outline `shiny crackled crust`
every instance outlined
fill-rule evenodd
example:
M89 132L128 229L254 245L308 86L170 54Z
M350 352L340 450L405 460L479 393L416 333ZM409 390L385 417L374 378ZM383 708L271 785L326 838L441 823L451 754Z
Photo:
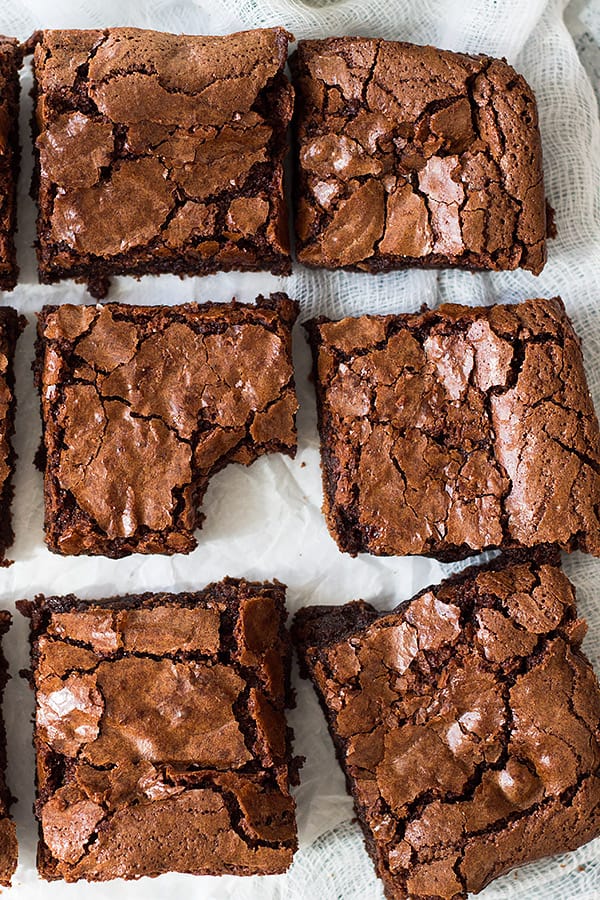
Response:
M389 614L379 614L371 605L360 602L338 607L309 607L296 614L293 631L302 665L317 690L373 861L390 900L462 900L511 868L545 856L574 849L600 834L600 688L591 666L579 649L586 623L576 618L574 589L559 567L559 555L548 552L534 557L521 553L466 572L424 591Z
M13 799L6 783L6 735L3 717L0 713L0 885L8 887L11 883L11 878L16 868L18 859L18 848L15 824L9 813L11 803ZM8 677L8 664L2 649L0 647L0 706L1 706ZM2 610L0 614L0 639L4 640L4 636L10 628L11 622L10 612Z
M8 291L13 289L17 282L18 270L14 237L16 229L16 217L17 185L20 162L19 129L19 96L20 92L19 71L22 64L22 47L16 39L0 36L0 289Z
M388 555L423 554L450 561L487 549L556 544L566 550L580 549L600 556L600 432L586 381L580 344L559 298L483 308L447 305L415 315L369 316L339 320L315 319L307 325L315 362L326 516L330 531L343 552Z
M258 583L227 579L196 593L138 595L86 603L72 596L20 601L19 610L31 618L32 664L30 679L36 695L37 815L40 821L39 870L45 879L104 880L116 877L131 878L174 871L202 874L266 874L286 871L297 845L294 806L288 787L298 768L290 753L291 731L286 728L284 708L289 699L290 644L285 625L285 587L277 583Z
M12 525L11 508L14 493L13 478L16 461L16 454L12 444L16 407L16 400L14 390L14 357L17 340L26 323L25 318L9 307L0 308L0 512L0 565L6 565L5 558L6 551L12 544L14 537Z
M42 405L46 543L53 551L65 554L101 554L117 557L133 553L188 553L197 545L193 532L204 520L199 508L211 475L232 461L248 465L263 453L280 452L293 456L296 449L295 415L297 407L291 356L291 329L298 311L297 304L281 293L254 304L190 304L172 307L145 307L122 305L44 307L39 317L36 374Z
M283 159L287 150L286 131L293 109L293 91L283 73L290 34L279 28L250 31L219 37L174 35L132 28L114 28L101 31L44 31L34 36L35 107L33 129L36 148L36 169L32 190L38 201L38 261L41 282L50 283L68 276L87 281L94 296L104 296L108 288L107 276L120 273L138 275L166 272L198 275L230 269L269 270L279 275L291 272L287 215L283 186Z
M456 266L474 269L513 269L520 266L538 274L545 264L547 227L540 138L535 98L526 81L503 60L454 53L430 47L361 38L344 37L300 42L290 62L297 91L298 177L296 223L298 260L308 265L332 268L342 267L376 272L407 267Z

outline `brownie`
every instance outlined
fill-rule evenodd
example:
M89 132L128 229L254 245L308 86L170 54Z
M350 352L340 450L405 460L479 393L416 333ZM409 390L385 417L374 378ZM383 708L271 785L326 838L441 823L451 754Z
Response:
M574 589L560 569L557 551L533 554L518 551L485 567L471 569L421 593L392 612L383 615L362 601L339 607L307 607L296 615L294 630L301 660L319 695L370 854L390 900L457 900L480 890L493 879L517 865L578 847L600 833L600 686L580 647L586 624L576 618Z
M548 543L600 555L600 433L585 375L580 344L559 298L480 308L449 304L413 315L365 316L333 322L321 317L307 324L315 365L326 516L330 532L343 552L382 555L426 554L447 562L491 548L531 547Z
M14 374L14 357L17 340L26 323L25 318L9 307L0 308L0 513L0 567L9 564L5 559L6 552L13 542L14 536L11 518L11 508L13 497L13 477L17 458L12 443L14 432L16 401L14 390L15 383Z
M296 227L298 260L310 266L357 269L374 273L409 267L457 267L500 270L522 267L538 274L545 264L547 223L540 136L535 98L525 79L503 60L455 53L425 46L356 37L301 41L290 63L298 96L296 129L298 178Z
M283 73L290 35L280 27L215 37L175 35L132 28L111 28L104 30L64 30L39 32L29 41L34 50L34 133L37 160L32 189L39 205L37 246L40 281L48 284L67 277L87 282L95 297L106 295L109 276L169 273L197 275L235 269L289 274L291 270L287 216L283 186L283 160L287 149L286 130L293 110L293 91Z
M7 763L6 750L6 732L3 718L0 713L0 885L7 887L11 885L11 878L16 868L18 859L18 848L15 824L9 813L12 797L6 783L6 767ZM0 643L0 708L3 700L5 687L9 677L8 672L8 665ZM11 614L3 609L0 613L0 639L8 632L11 624Z
M22 64L22 47L16 39L0 36L0 290L12 291L17 282L18 271L15 246L17 187L20 159L19 130L19 96L20 92L19 71Z
M268 874L286 871L297 845L294 802L288 789L294 772L284 708L289 698L290 643L285 626L285 586L228 579L195 593L134 595L86 603L72 596L19 601L19 610L31 618L32 664L30 678L36 697L34 746L37 760L37 789L35 811L40 823L38 870L45 879L102 881L117 877L129 879L175 871L197 874Z
M44 307L39 316L36 379L41 395L43 434L40 464L44 469L45 520L46 542L52 551L64 554L101 554L115 558L132 553L188 553L197 546L193 533L205 517L198 510L211 475L232 461L247 465L266 452L296 454L295 414L297 407L291 356L291 328L298 312L297 304L281 293L259 298L256 304L187 304L173 307L124 305Z

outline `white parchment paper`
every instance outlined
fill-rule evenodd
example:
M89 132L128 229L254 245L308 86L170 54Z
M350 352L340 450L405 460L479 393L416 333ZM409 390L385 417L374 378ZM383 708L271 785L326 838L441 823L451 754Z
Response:
M547 193L556 213L559 236L550 246L550 261L539 279L525 272L470 275L458 272L411 272L377 276L309 271L297 266L291 278L235 274L180 281L173 277L113 280L111 301L172 304L189 300L253 300L257 293L283 289L302 302L302 319L317 313L333 315L417 310L424 301L433 306L446 299L470 303L490 303L561 294L583 340L591 388L600 409L600 301L597 284L600 268L600 130L595 97L563 19L565 1L549 0L240 0L0 0L0 32L25 38L38 27L101 27L126 24L187 33L223 33L242 28L280 24L302 37L353 33L430 43L452 49L504 55L524 73L538 94L543 139ZM313 391L308 381L309 355L301 329L297 329L295 351L299 399L299 451L295 462L279 456L263 458L247 469L232 465L214 478L204 502L206 520L197 550L187 557L63 558L50 554L43 545L41 477L32 465L40 434L38 406L31 379L35 313L44 303L91 302L84 289L69 282L52 287L37 285L33 250L35 210L27 194L31 168L29 130L31 75L23 72L22 137L24 156L20 188L19 287L5 299L28 316L30 324L19 343L17 365L18 410L16 444L19 455L16 484L14 565L0 571L0 606L13 609L15 600L41 593L75 593L85 599L146 590L196 589L227 575L286 582L290 612L307 603L340 603L360 597L388 609L428 583L439 581L451 569L424 559L351 558L340 554L328 535L320 510L322 500ZM363 847L322 716L309 684L297 680L297 706L290 716L296 735L295 752L307 757L297 795L301 849L289 874L264 878L215 878L172 875L130 883L119 881L96 885L41 882L35 871L36 826L32 815L34 762L31 747L32 697L17 672L28 663L27 624L17 613L6 646L13 676L6 693L10 785L19 802L14 807L21 853L10 898L108 898L212 898L222 900L368 900L382 895ZM600 839L577 852L527 867L498 881L483 892L486 898L600 898ZM565 561L568 573L577 585L580 608L591 624L585 647L600 672L600 607L597 584L600 562L577 554ZM599 20L599 0L575 0L567 12L580 31Z

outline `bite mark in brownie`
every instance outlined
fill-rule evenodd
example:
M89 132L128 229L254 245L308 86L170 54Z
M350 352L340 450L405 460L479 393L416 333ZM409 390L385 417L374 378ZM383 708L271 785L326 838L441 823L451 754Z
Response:
M381 614L363 601L336 607L309 607L296 613L293 630L303 668L317 690L371 856L390 900L462 900L511 868L539 858L577 848L600 833L600 686L580 647L586 624L576 618L574 589L560 568L558 552L535 553L517 552L426 589L390 613Z
M294 805L288 786L295 773L284 709L289 699L290 640L285 627L285 586L227 579L194 593L135 595L85 603L72 596L19 601L18 608L31 619L32 663L30 679L36 695L35 744L37 760L37 796L35 810L40 823L38 869L44 878L93 881L156 875L172 871L200 874L272 874L287 870L297 845Z
M12 307L0 308L0 513L0 566L10 565L5 558L6 551L14 541L14 534L12 526L11 511L14 490L13 479L16 462L16 454L13 447L12 440L14 434L16 406L14 368L14 357L17 340L26 323L25 318L17 313Z
M17 225L16 214L17 186L20 163L19 124L19 99L20 89L19 74L23 56L22 47L16 39L0 36L0 290L12 291L17 282L18 270L14 238Z
M34 133L37 164L31 189L39 204L37 248L40 280L46 284L70 277L87 282L95 297L106 295L109 275L170 273L200 275L222 270L269 270L276 274L290 274L289 237L283 183L283 160L287 149L286 130L293 110L293 91L283 73L290 34L279 28L250 31L219 37L175 35L132 28L112 28L101 31L44 31L34 36Z
M540 138L535 98L525 79L503 60L455 53L430 47L355 37L300 41L290 63L298 96L296 122L298 175L296 221L298 261L310 266L356 269L374 273L413 266L503 270L524 267L538 275L546 261L546 215Z
M321 443L325 512L330 532L343 552L383 555L423 554L443 560L457 559L487 549L550 544L600 555L600 432L585 376L580 344L559 298L529 300L519 304L476 308L450 304L412 315L364 316L335 322L322 318L307 323L314 359Z
M248 465L262 454L278 451L293 456L296 449L295 415L297 407L291 356L291 329L298 312L297 304L281 293L248 305L239 303L144 307L124 305L44 307L39 317L36 374L42 406L46 544L54 551L65 554L103 554L114 558L132 553L188 553L197 545L193 533L205 517L198 510L211 475L232 461Z
M6 782L6 769L7 765L6 746L6 735L4 717L0 713L0 885L9 887L18 861L18 848L15 824L10 815L10 806L13 800ZM1 707L8 678L8 664L0 644L0 707ZM5 640L4 636L10 628L11 622L11 614L3 609L0 613L0 640Z

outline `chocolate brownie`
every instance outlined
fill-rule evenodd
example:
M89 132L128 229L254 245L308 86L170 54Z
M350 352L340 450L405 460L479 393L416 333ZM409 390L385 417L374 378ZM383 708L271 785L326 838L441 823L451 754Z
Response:
M39 317L36 378L41 395L43 434L40 464L44 469L46 543L52 551L64 554L101 554L116 558L133 553L189 553L197 545L193 533L205 517L198 510L211 475L232 461L248 465L260 455L277 451L293 456L296 449L295 413L297 408L291 356L291 328L298 312L297 304L281 293L259 298L254 306L237 303L146 307L125 305L44 307Z
M476 308L449 304L413 315L365 316L334 322L319 318L307 324L315 362L326 517L329 529L342 551L380 555L423 554L447 561L492 548L530 547L547 543L600 555L600 438L598 422L587 386L580 344L559 298L529 300L519 304Z
M49 284L65 277L87 282L95 297L106 295L109 275L169 273L199 275L230 269L269 270L277 274L290 274L289 236L283 185L283 159L287 150L286 131L293 110L293 91L283 73L290 35L280 27L216 37L165 34L133 28L112 28L104 30L41 31L29 41L34 46L35 108L33 124L37 161L32 190L38 201L38 257L40 280Z
M6 551L12 544L14 537L11 518L11 508L13 496L13 478L16 461L16 454L12 445L12 439L14 432L16 401L14 390L14 357L17 340L26 323L25 318L9 307L0 308L0 513L0 566L6 565L5 556Z
M537 557L521 552L483 568L472 568L382 615L362 601L339 607L307 607L296 615L294 631L303 665L314 684L321 701L370 854L390 900L457 900L481 889L500 874L529 861L576 848L600 833L600 686L580 647L586 624L576 618L574 589L560 569L558 553L551 551Z
M271 874L287 870L297 845L294 802L289 792L290 775L294 774L284 710L289 694L290 646L285 624L285 587L278 583L256 583L227 579L198 593L136 595L86 603L72 596L19 601L19 610L31 618L32 666L30 677L36 698L34 743L37 757L37 797L35 809L40 825L38 868L43 878L93 881L156 875L173 871L200 874Z
M458 267L496 270L526 268L538 275L545 263L547 227L540 138L535 98L524 78L503 60L449 52L431 47L362 38L344 37L301 41L290 63L298 96L297 112L298 176L296 226L298 259L306 265L377 272L409 267Z
M3 717L0 714L0 885L10 886L12 876L16 868L18 859L18 849L15 824L9 813L12 798L6 783L6 735ZM5 687L9 677L8 672L8 664L0 644L0 707L2 703ZM8 632L11 624L11 614L7 611L0 611L0 639Z
M19 130L19 95L20 91L19 72L23 58L22 48L16 39L0 36L0 289L10 291L16 286L18 272L14 236L16 229L16 215L17 187L20 159Z

